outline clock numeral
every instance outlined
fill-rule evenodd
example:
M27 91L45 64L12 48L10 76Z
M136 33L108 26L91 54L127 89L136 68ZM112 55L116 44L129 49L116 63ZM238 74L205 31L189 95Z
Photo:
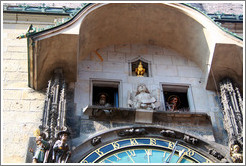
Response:
M145 156L147 155L148 159L148 163L150 163L150 159L149 156L152 156L152 150L151 149L147 149L147 151L145 148L146 155Z
M122 159L119 157L117 156L119 155L114 154L114 155L117 159L117 161Z
M100 157L104 155L105 154L98 149L95 151Z
M106 158L104 161L105 164L105 160L109 161L110 163L114 163L114 162Z
M86 160L84 160L80 163L88 163L88 161Z
M138 143L136 139L130 139L131 145L138 145Z
M169 148L173 149L174 145L174 143L173 142L169 142L168 148Z
M135 156L136 155L134 151L135 150L130 150L126 151L126 153L132 162L135 163L135 162L132 158L131 156ZM130 155L128 153L129 151Z
M136 155L134 150L128 150L128 152L129 152L131 156L136 156Z
M112 145L114 148L115 149L119 149L120 147L120 146L117 142L113 142Z
M156 145L156 139L150 139L150 145Z
M178 143L178 141L176 141L174 146L172 143L172 148L173 146L172 151L172 152L168 157L165 162L168 163L170 162L176 150ZM170 145L170 144L169 143L169 145Z
M185 149L184 149L180 151L179 152L179 157L177 161L177 163L180 163L182 161L183 157L185 154Z
M162 159L163 163L164 162L166 161L165 157L166 159L166 152L164 152Z
M151 156L152 154L152 150L151 149L147 149L147 151L145 148L146 155L150 156L149 155Z
M193 150L189 149L186 153L187 156L192 157L195 153Z

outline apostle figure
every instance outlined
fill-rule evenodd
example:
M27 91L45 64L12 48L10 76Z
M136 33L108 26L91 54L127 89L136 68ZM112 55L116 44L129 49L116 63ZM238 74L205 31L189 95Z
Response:
M107 104L108 96L106 93L101 93L99 97L99 100L98 105L101 106L110 107L111 106L108 102Z
M168 99L167 103L166 104L167 110L170 111L177 111L178 109L179 103L180 105L180 100L178 96L174 95L171 95Z

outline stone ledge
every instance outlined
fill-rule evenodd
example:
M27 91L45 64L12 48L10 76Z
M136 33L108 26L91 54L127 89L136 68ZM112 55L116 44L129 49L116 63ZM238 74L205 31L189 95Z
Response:
M143 119L147 119L146 124L152 123L153 124L167 124L169 123L174 124L178 124L182 123L183 124L204 125L212 125L210 116L206 113L181 112L158 111L152 110L142 110L144 109L139 110L134 108L122 108L98 106L87 106L82 110L85 115L89 116L89 119L98 120L109 120L113 122L125 122L136 123L140 122L144 124ZM140 114L138 113L141 113L141 119L139 119ZM146 114L144 114L144 111L146 111ZM148 116L150 117L145 117Z

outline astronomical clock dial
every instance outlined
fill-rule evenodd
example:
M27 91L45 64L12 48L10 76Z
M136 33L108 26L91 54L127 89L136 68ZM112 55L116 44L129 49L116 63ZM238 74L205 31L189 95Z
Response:
M103 146L95 150L81 160L81 163L211 163L211 161L197 151L180 144L179 145L179 141L173 142L166 140L154 138L130 138L128 139L118 140Z

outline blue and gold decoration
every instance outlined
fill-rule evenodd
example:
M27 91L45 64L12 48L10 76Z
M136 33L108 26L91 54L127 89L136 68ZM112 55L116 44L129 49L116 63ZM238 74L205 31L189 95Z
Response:
M212 161L196 151L185 146L178 143L178 141L174 142L162 139L156 138L130 138L116 141L105 145L95 150L81 160L81 163L211 163Z

